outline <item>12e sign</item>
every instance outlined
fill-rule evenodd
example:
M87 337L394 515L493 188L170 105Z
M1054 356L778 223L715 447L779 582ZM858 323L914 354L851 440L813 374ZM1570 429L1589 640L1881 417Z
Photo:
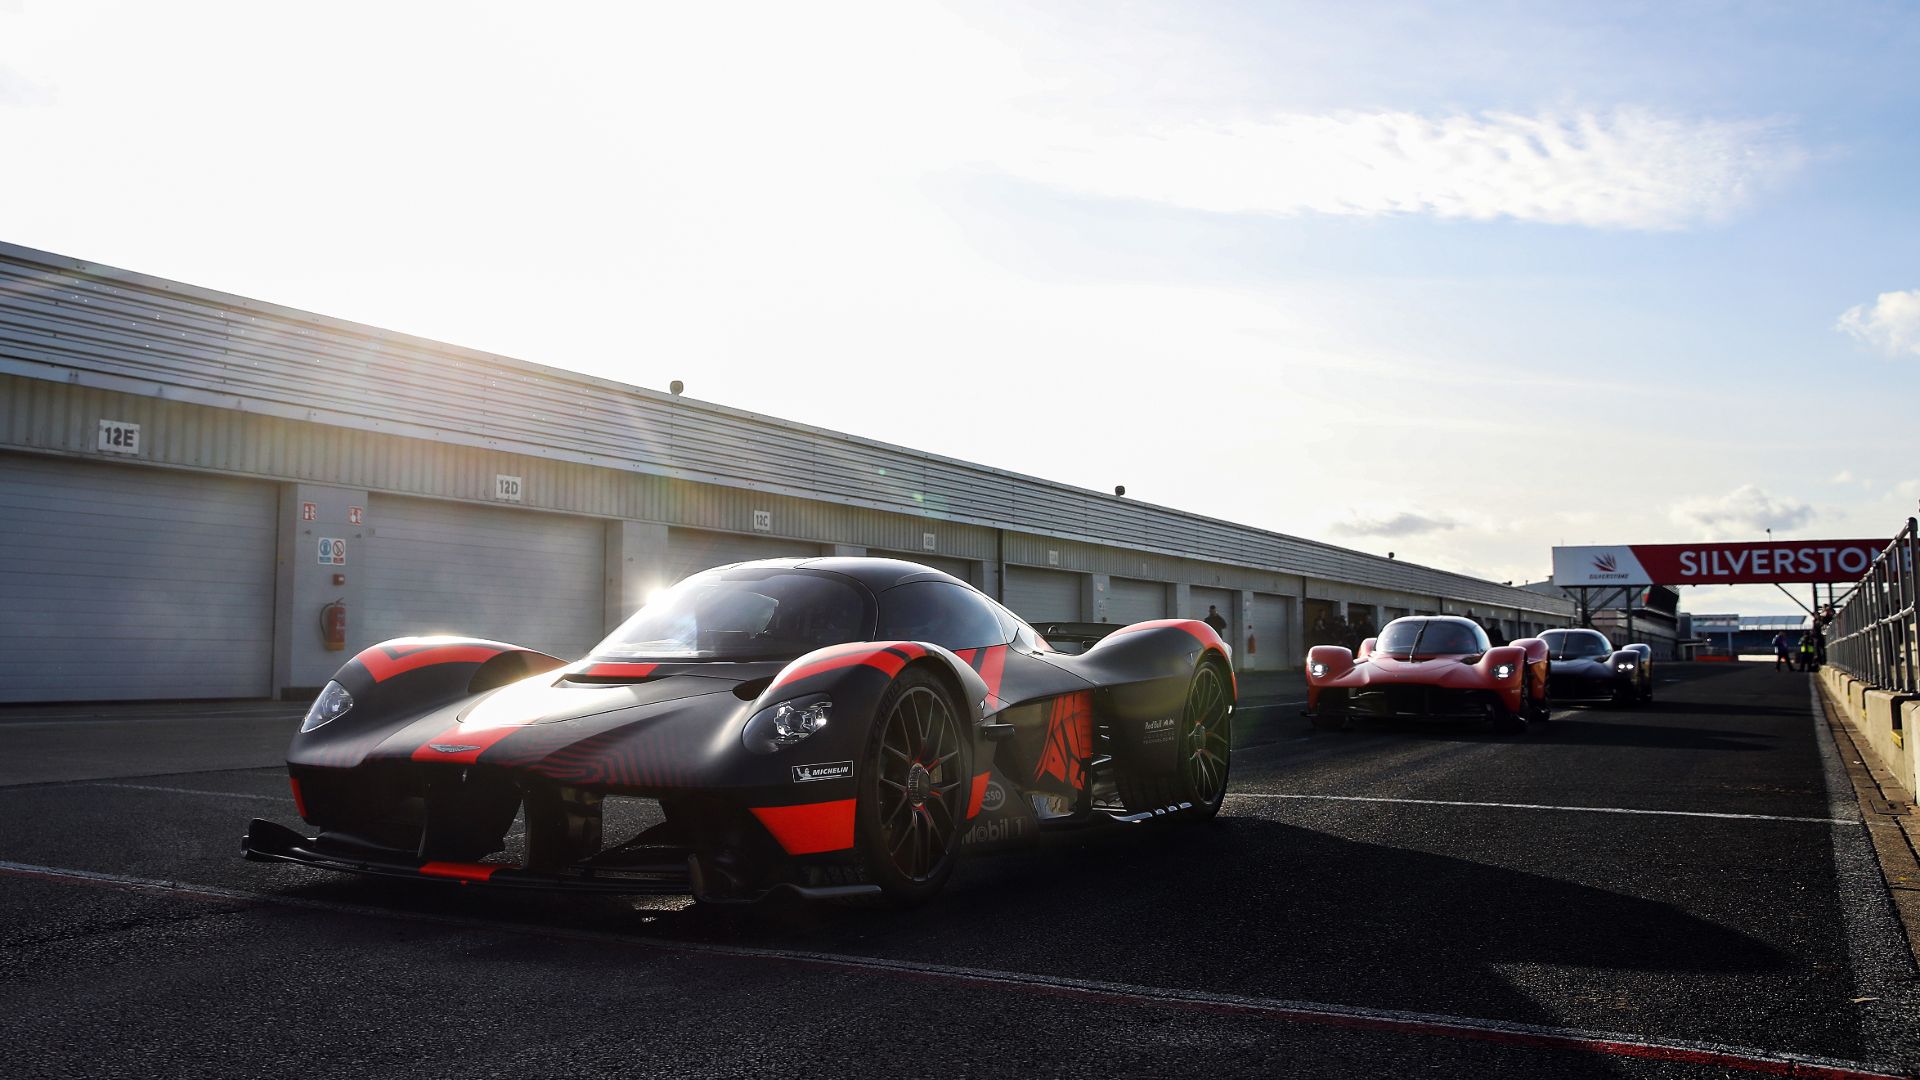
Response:
M133 455L140 454L140 425L122 421L102 419L98 421L97 450L102 452Z
M496 486L494 496L497 500L518 503L523 501L523 481L521 477L501 474L496 474Z

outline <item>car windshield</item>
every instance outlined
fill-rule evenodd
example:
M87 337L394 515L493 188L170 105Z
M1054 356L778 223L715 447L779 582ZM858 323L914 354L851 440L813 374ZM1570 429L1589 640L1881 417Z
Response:
M594 649L595 656L656 659L787 660L828 645L872 639L873 603L865 590L849 579L836 575L788 569L721 570L694 575L656 597Z
M1376 642L1375 652L1405 657L1411 653L1418 656L1466 655L1484 652L1491 646L1483 632L1470 624L1448 620L1414 618L1397 620L1386 627Z
M1605 636L1593 631L1548 631L1541 636L1548 646L1551 659L1570 659L1608 656L1612 651L1611 644Z

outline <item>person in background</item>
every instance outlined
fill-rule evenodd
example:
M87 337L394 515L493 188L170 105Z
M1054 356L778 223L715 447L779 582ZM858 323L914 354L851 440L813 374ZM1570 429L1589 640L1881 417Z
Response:
M1809 672L1815 669L1816 663L1817 647L1813 634L1809 632L1801 636L1798 647L1799 655L1799 669L1804 672Z
M1788 642L1783 632L1777 632L1771 642L1776 658L1776 672L1784 668L1789 671L1793 670L1793 662Z
M1202 621L1214 629L1214 631L1224 639L1228 625L1226 619L1217 611L1217 605L1209 605L1208 613Z

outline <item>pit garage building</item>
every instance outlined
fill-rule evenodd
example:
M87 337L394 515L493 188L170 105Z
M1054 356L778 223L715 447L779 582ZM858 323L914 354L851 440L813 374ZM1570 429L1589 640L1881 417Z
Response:
M1331 617L1376 625L1407 612L1466 613L1510 636L1570 621L1567 600L756 414L439 343L16 246L0 244L0 651L0 701L262 697L311 693L351 651L392 636L448 631L508 639L566 657L578 656L652 592L709 565L756 557L872 553L914 558L971 581L1029 619L1120 623L1221 610L1243 670L1296 669L1312 628ZM327 648L330 618L344 650Z

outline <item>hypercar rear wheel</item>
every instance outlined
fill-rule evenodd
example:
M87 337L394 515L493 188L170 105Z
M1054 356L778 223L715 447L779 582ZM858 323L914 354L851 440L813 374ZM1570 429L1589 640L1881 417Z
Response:
M900 675L882 698L863 758L856 812L856 850L863 878L880 887L888 901L901 905L920 903L937 893L954 871L964 826L969 757L961 713L944 684L924 669L909 668Z
M1210 659L1202 662L1193 676L1178 725L1177 768L1172 775L1118 778L1117 787L1123 803L1131 814L1165 809L1181 820L1204 821L1216 816L1224 800L1231 764L1231 699L1228 678L1220 664Z

